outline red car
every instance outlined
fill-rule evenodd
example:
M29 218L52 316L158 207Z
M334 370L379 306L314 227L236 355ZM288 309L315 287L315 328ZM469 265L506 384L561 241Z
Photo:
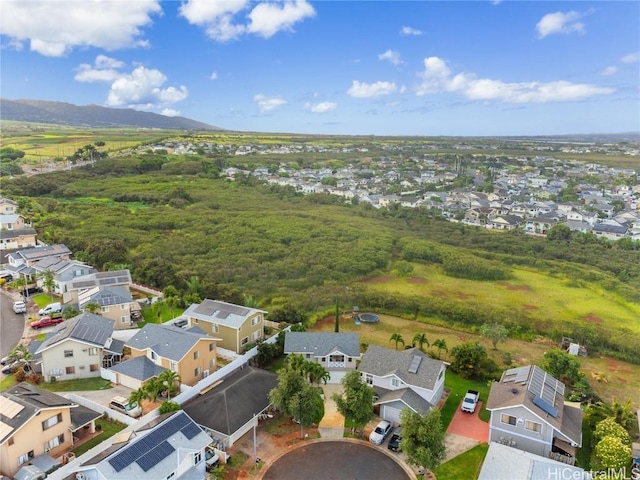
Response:
M52 318L49 316L44 316L38 320L31 323L31 328L36 329L52 326L56 325L63 322L65 320L62 318Z

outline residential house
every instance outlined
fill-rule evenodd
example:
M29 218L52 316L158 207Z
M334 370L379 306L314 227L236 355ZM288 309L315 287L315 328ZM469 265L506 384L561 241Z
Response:
M181 316L188 321L190 326L197 325L206 333L219 339L217 346L238 353L243 353L248 345L264 338L264 316L267 312L257 309L237 305L215 300L205 299L201 304L192 304Z
M498 215L492 219L487 221L487 226L494 229L505 230L514 230L518 228L521 224L523 219L519 216L515 215Z
M617 222L613 221L608 222L603 222L595 224L592 229L592 233L599 237L600 237L615 241L628 236L630 231L626 225L622 225Z
M40 288L44 288L44 279L41 275L47 271L51 272L53 281L54 288L52 292L61 295L68 290L74 279L81 276L96 272L96 269L80 261L51 256L42 259L32 263L32 267L36 276L37 284Z
M120 329L131 328L134 323L131 316L132 312L133 298L128 286L109 286L107 287L95 287L85 291L78 296L78 303L80 310L91 304L95 304L99 306L101 316L114 320L114 329Z
M379 410L380 417L394 423L400 423L400 413L405 407L424 415L439 402L443 394L446 367L444 362L433 359L417 348L412 348L400 351L372 345L367 350L359 366L363 381L372 386L376 392L377 397L374 402L374 407Z
M306 360L316 362L322 365L332 375L327 383L339 383L346 373L356 369L357 361L361 359L359 335L355 333L321 332L290 332L285 333L284 353L289 355L294 354L302 355Z
M182 405L184 411L212 437L214 446L222 450L230 447L257 424L257 416L265 412L271 403L268 397L269 392L278 385L278 377L274 373L261 369L251 367L244 365L230 374Z
M485 225L488 221L493 219L496 215L496 209L489 207L478 207L469 209L465 213L464 218L465 222L478 225Z
M506 370L499 381L492 384L486 407L491 412L489 441L505 444L540 456L554 458L561 454L573 466L577 449L582 445L582 413L581 408L568 405L564 400L565 385L537 366L530 365Z
M32 267L34 263L43 259L51 257L59 258L69 260L72 253L70 249L63 244L58 244L54 245L46 245L23 249L7 255L9 266L16 268L22 266Z
M18 203L6 197L0 197L0 215L8 215L17 213L18 209Z
M17 205L14 201L4 198L0 198L0 250L10 250L24 248L35 247L37 233L30 223L26 222L24 216L17 214Z
M109 447L81 464L79 462L62 469L60 478L72 478L86 480L155 480L159 479L186 480L204 479L207 477L205 460L205 449L212 439L182 410L161 415L131 432L122 432L113 437Z
M36 362L40 367L45 382L56 380L69 380L82 378L101 377L101 367L110 367L121 358L123 343L112 338L114 324L113 320L89 313L84 313L58 324L46 337L35 352Z
M63 299L64 303L69 303L80 304L80 295L89 290L99 287L107 287L124 286L129 287L132 283L130 272L128 269L121 270L100 272L93 272L74 278L63 293Z
M143 382L167 369L171 370L179 374L183 384L193 385L216 369L216 343L221 339L211 337L199 328L183 329L170 324L147 324L124 344L131 349L131 358L110 369L118 374L116 382L134 389L139 388Z
M20 468L35 462L41 457L46 456L55 457L71 447L74 441L74 434L88 426L91 431L95 431L95 420L102 415L80 406L61 396L27 383L21 383L8 388L0 393L0 474L13 478Z
M556 212L552 212L550 213L540 214L530 218L527 223L526 229L527 233L532 233L542 235L546 235L552 227L556 225L560 221L562 217Z

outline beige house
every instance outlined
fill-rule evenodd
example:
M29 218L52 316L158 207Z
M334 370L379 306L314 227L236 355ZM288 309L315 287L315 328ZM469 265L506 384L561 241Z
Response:
M0 473L12 478L20 468L30 464L40 455L58 456L73 445L73 434L88 425L91 431L95 431L95 420L102 415L80 406L61 396L27 383L20 383L0 393Z
M122 353L123 343L112 339L114 321L94 314L85 313L68 320L55 327L46 337L35 352L36 362L40 364L43 377L45 382L55 380L69 380L81 378L100 377L100 367L109 366L118 359Z
M208 335L198 328L184 329L171 325L146 324L125 345L130 348L132 358L110 369L118 374L117 382L134 389L139 388L144 382L166 370L171 370L179 374L183 384L192 386L215 370L217 365L216 343L220 340Z
M36 244L36 232L32 225L25 221L24 217L16 213L0 213L0 250L4 250L34 247ZM5 204L4 206L0 205L0 211L11 209L11 204Z
M130 270L122 270L99 272L92 272L73 278L66 287L63 293L63 299L64 303L81 303L80 296L86 294L87 291L102 287L109 287L124 286L128 288L132 283Z
M248 345L264 338L264 321L265 311L214 300L207 299L199 304L192 304L181 316L187 320L189 326L197 326L206 333L220 339L218 346L237 353L243 353Z
M82 311L88 305L94 303L100 307L100 315L114 321L114 328L118 330L130 328L134 325L131 315L133 300L131 293L128 286L111 286L107 287L96 287L89 289L78 295L79 303L79 307Z

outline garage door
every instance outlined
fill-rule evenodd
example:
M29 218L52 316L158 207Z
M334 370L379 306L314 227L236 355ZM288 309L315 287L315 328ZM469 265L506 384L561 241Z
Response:
M381 416L383 419L395 424L400 424L400 415L401 409L396 408L388 406L382 406Z
M331 377L327 383L332 384L339 384L344 376L346 375L347 371L336 371L338 372L333 371L335 372L330 372Z

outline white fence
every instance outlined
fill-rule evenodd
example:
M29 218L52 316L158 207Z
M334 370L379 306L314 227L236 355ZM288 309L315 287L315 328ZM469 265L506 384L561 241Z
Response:
M78 404L97 412L101 412L111 419L118 421L127 425L132 425L138 421L131 417L88 399L75 394L63 394L64 397Z

